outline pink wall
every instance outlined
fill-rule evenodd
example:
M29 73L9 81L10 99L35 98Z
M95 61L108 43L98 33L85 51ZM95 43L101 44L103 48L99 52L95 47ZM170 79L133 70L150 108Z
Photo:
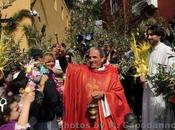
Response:
M165 20L166 21L167 21L173 17L175 17L175 0L158 0L158 15L163 17Z

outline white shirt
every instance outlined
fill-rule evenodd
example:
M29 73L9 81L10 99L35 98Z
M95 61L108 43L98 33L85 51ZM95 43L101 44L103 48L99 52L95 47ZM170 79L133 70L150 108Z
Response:
M174 52L172 52L171 48L163 43L159 42L157 46L155 46L149 56L149 75L151 75L157 73L157 68L158 64L165 65L167 65L167 67L170 66L172 66L173 63L175 63L175 58L174 56L174 58L169 58L169 56L173 55L175 56L175 54Z
M62 70L60 65L59 60L55 60L55 66L54 67L59 70Z

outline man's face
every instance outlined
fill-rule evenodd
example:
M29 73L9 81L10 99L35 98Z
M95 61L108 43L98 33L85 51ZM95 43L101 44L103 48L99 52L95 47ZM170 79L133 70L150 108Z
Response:
M110 44L106 43L105 45L104 43L104 49L106 52L110 52L111 49Z
M157 45L158 42L160 42L160 36L153 34L154 33L150 30L148 30L147 38L148 38L149 43L153 46Z
M54 47L54 49L53 47L51 52L55 59L57 57L58 51L56 47Z
M101 67L103 63L105 58L101 57L100 58L100 54L98 50L94 49L90 49L88 56L88 60L87 64L89 67L89 68L93 69L97 69Z
M64 54L64 49L62 45L60 44L56 44L57 52L58 50L58 55L60 56Z

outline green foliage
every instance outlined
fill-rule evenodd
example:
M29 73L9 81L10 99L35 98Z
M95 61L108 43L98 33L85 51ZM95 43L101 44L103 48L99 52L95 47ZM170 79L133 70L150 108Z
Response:
M77 1L73 2L74 7L72 8L74 9L70 10L70 28L67 29L66 34L67 32L67 36L66 43L67 43L71 46L73 46L76 41L76 36L78 32L82 32L80 33L85 34L90 32L94 32L95 20L99 19L100 18L100 14L99 1L95 2L93 0L89 0L82 3L83 2Z
M117 65L118 69L119 67L120 73L119 72L120 76L119 74L121 80L125 78L123 77L127 75L128 76L133 76L133 78L136 72L135 67L133 65L133 59L131 58L122 58L122 60L120 60L120 61ZM133 71L134 72L130 72L131 68Z
M67 38L65 39L64 40L64 41L68 47L72 47L71 48L76 46L76 37L79 32L81 32L82 35L86 35L88 33L94 33L95 21L100 19L101 10L100 7L100 2L101 0L94 2L94 0L88 0L83 2L77 1L73 1L70 3L74 6L71 7L70 14L70 18L69 27L66 31ZM76 54L75 58L76 62L80 63L84 62L84 57L80 56L81 55L80 52L76 52ZM92 44L94 43L90 43L90 45Z
M15 31L19 23L22 19L27 17L28 18L32 19L31 15L29 10L22 10L18 12L12 17L15 22L11 25L3 26L1 26L0 31L0 68L3 68L4 71L10 71L14 66L14 65L18 63L22 64L26 63L29 59L29 53L31 48L39 48L43 50L43 52L48 50L51 41L47 41L43 31L42 29L41 34L32 26L23 26L23 28L29 44L29 50L22 50L20 49L20 45L21 39L17 40L19 41L14 40L12 31Z
M22 10L21 10L14 15L13 17L16 22L18 22L22 20L22 19L27 17L28 18L32 19L32 16L29 10L24 9Z
M169 24L168 28L169 30L170 36L172 39L171 47L173 48L173 51L175 51L175 28L173 28L173 25Z
M29 47L33 47L36 46L39 41L40 38L37 38L37 33L33 26L23 26L23 30L27 38Z
M158 65L158 73L157 73L154 75L153 76L149 76L148 78L151 82L153 85L153 86L155 89L156 94L158 95L162 94L163 95L165 99L169 101L171 97L175 96L175 68L173 67L169 70L167 70L167 66L159 64Z
M2 4L0 7L0 10L5 9L12 5L13 2L17 0L1 0Z
M122 73L126 73L129 68L132 67L132 60L130 61L121 60L123 57L125 51L126 53L129 49L130 51L131 31L135 34L137 42L142 42L140 41L146 40L146 35L145 35L147 27L155 23L163 24L163 20L161 18L156 20L157 19L151 18L142 20L138 25L133 28L127 27L124 22L123 15L123 11L120 6L119 6L117 14L116 13L117 19L110 23L112 24L108 26L106 22L107 28L108 29L102 29L98 32L94 29L95 25L95 20L99 20L101 18L100 13L101 15L101 7L100 0L96 2L91 1L93 0L88 0L83 3L76 1L72 2L73 6L71 11L70 12L71 16L70 21L70 27L67 31L67 36L66 43L68 43L70 47L74 47L76 44L75 45L76 39L76 35L80 32L84 35L89 32L93 32L94 34L94 40L89 43L89 47L90 46L94 45L103 46L104 42L109 41L112 45L114 49L115 47L117 54L117 58L119 66L119 67L124 68ZM132 6L132 5L139 1L140 0L135 0L133 1L128 1L130 2L129 7L130 10ZM79 62L83 61L83 58L78 56L77 60L81 60L77 62ZM132 16L131 12L132 11L128 12L129 16L128 17ZM79 55L78 51L77 54Z
M29 13L30 12L26 10L22 10L16 14L12 17L10 22L5 25L7 26L4 26L0 25L0 68L4 70L5 71L9 71L13 68L16 63L23 63L27 57L27 53L20 49L20 48L19 44L21 39L17 41L15 40L14 39L12 33L16 28L18 24L19 21L22 20L23 17L30 17ZM0 8L0 14L2 9L5 9L12 5L12 3L16 0L1 0L2 4ZM28 15L25 15L26 14Z
M78 32L81 32L82 35L85 35L90 32L94 33L94 40L89 43L89 46L97 45L102 47L105 41L109 41L117 50L118 55L119 59L122 57L123 53L127 51L129 47L129 42L130 36L123 31L124 23L125 22L121 21L120 24L118 22L117 24L113 23L113 26L108 26L108 28L107 30L103 29L96 31L95 28L95 21L101 19L101 0L97 0L95 3L93 0L88 0L83 2L76 1L72 4L74 4L74 6L70 12L71 15L70 20L70 28L66 31L67 35L67 39L65 41L70 47L74 47L76 42L76 34L77 36ZM121 24L121 26L116 26L116 25L120 25Z
M132 32L134 32L135 36L137 41L140 42L144 40L147 40L145 39L146 37L146 31L148 27L154 24L164 25L163 24L163 19L161 18L156 19L152 17L145 20L142 20L136 27L132 28Z
M8 70L13 66L14 66L15 63L21 63L25 61L24 58L26 54L23 50L20 49L19 45L19 41L15 41L12 36L13 35L8 34L5 30L2 29L4 28L1 28L0 33L0 67L4 69L4 70Z
M20 10L19 12L15 13L13 17L11 17L11 19L12 21L8 23L7 24L7 25L2 28L5 30L6 30L6 32L10 34L10 33L14 32L17 28L18 25L19 27L19 22L21 22L23 18L28 18L32 20L33 22L33 19L31 15L29 10Z
M39 31L38 31L32 26L23 26L24 32L28 41L29 49L29 50L33 48L38 48L42 50L44 51L42 52L44 52L48 51L52 44L50 43L52 43L51 39L47 40L46 39L45 32L39 33Z

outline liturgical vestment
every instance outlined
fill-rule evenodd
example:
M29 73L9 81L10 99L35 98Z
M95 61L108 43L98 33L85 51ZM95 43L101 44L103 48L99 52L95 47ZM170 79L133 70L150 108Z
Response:
M63 130L110 130L122 130L123 128L124 117L128 112L129 114L130 110L127 102L125 97L123 88L119 80L117 69L118 68L111 66L113 65L106 65L104 69L102 70L94 70L90 69L87 65L69 64L66 73L66 78L64 86L64 113L63 126ZM98 100L98 113L95 120L90 119L89 116L88 111L88 107L91 101L92 101L92 98L91 93L94 91L102 91L104 92L104 96L102 99Z

